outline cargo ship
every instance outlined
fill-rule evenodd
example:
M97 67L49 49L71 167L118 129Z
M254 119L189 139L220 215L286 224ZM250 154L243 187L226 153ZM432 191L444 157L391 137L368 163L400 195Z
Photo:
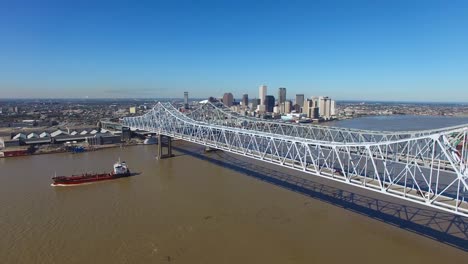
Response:
M53 181L52 186L63 186L76 185L94 182L115 179L123 177L127 177L131 175L130 171L128 167L124 161L121 163L120 160L113 165L113 171L109 173L90 173L92 174L86 173L81 175L63 176L56 176L52 178Z

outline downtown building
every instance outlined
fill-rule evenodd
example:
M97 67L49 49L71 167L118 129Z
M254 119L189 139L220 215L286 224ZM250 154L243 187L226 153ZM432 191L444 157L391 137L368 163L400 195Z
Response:
M246 107L248 107L249 102L248 95L249 94L243 94L242 99L241 101L243 106Z
M185 109L189 109L188 98L188 92L184 92L184 107Z
M296 94L295 103L293 107L296 112L297 113L301 113L304 105L304 94Z
M279 111L281 114L288 113L290 113L286 111L286 104L285 106L286 98L286 88L282 87L278 89L278 101Z
M258 109L256 109L260 112L264 112L266 111L266 107L265 102L267 94L267 86L265 85L261 85L259 88L259 93L260 105L258 105Z
M275 100L274 96L270 95L267 95L265 98L265 112L270 113L272 113L274 109L275 105Z
M222 100L224 105L229 106L227 107L231 107L233 104L233 94L231 93L225 93Z
M303 109L302 111L306 114L308 118L315 119L328 120L332 120L336 115L336 102L329 97L325 96L315 96L311 98L304 101Z

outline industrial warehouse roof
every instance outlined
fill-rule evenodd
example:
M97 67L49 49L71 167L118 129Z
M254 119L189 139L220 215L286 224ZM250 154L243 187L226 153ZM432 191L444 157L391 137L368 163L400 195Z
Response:
M28 139L35 138L39 138L39 135L33 132L33 133L28 134L27 137Z
M69 134L66 132L62 130L59 129L49 133L45 131L41 132L32 132L26 135L25 133L19 133L14 136L13 139L26 139L47 138L52 137L52 138L64 136L81 136L88 135L92 137L93 136L98 135L111 134L111 132L105 129L101 129L100 133L99 130L95 129L84 130L80 131L74 130Z
M60 130L57 130L53 132L49 135L52 137L55 137L63 134L67 134L66 133Z
M24 139L28 137L26 135L22 133L19 133L12 138L14 139L21 139L19 138Z

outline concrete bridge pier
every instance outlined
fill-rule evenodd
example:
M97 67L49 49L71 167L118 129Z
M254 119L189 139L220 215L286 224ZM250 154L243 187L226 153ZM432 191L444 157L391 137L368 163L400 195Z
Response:
M172 139L171 137L159 134L158 137L158 148L157 159L162 159L171 157L175 156L172 153ZM167 149L167 153L164 153L164 148L166 148Z

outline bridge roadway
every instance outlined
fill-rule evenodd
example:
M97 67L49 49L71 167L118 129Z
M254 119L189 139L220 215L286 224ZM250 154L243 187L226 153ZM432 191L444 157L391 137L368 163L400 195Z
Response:
M459 151L452 145L454 141L466 142L468 126L464 126L428 131L395 133L355 130L314 126L310 129L303 125L296 128L291 124L281 124L283 128L259 119L244 119L231 113L223 116L225 109L215 109L216 106L200 107L195 114L185 115L168 103L158 103L154 108L143 116L122 118L122 125L137 129L144 130L245 156L307 173L311 175L327 178L361 188L421 204L463 216L468 216L468 171L466 167L468 156L465 143Z

